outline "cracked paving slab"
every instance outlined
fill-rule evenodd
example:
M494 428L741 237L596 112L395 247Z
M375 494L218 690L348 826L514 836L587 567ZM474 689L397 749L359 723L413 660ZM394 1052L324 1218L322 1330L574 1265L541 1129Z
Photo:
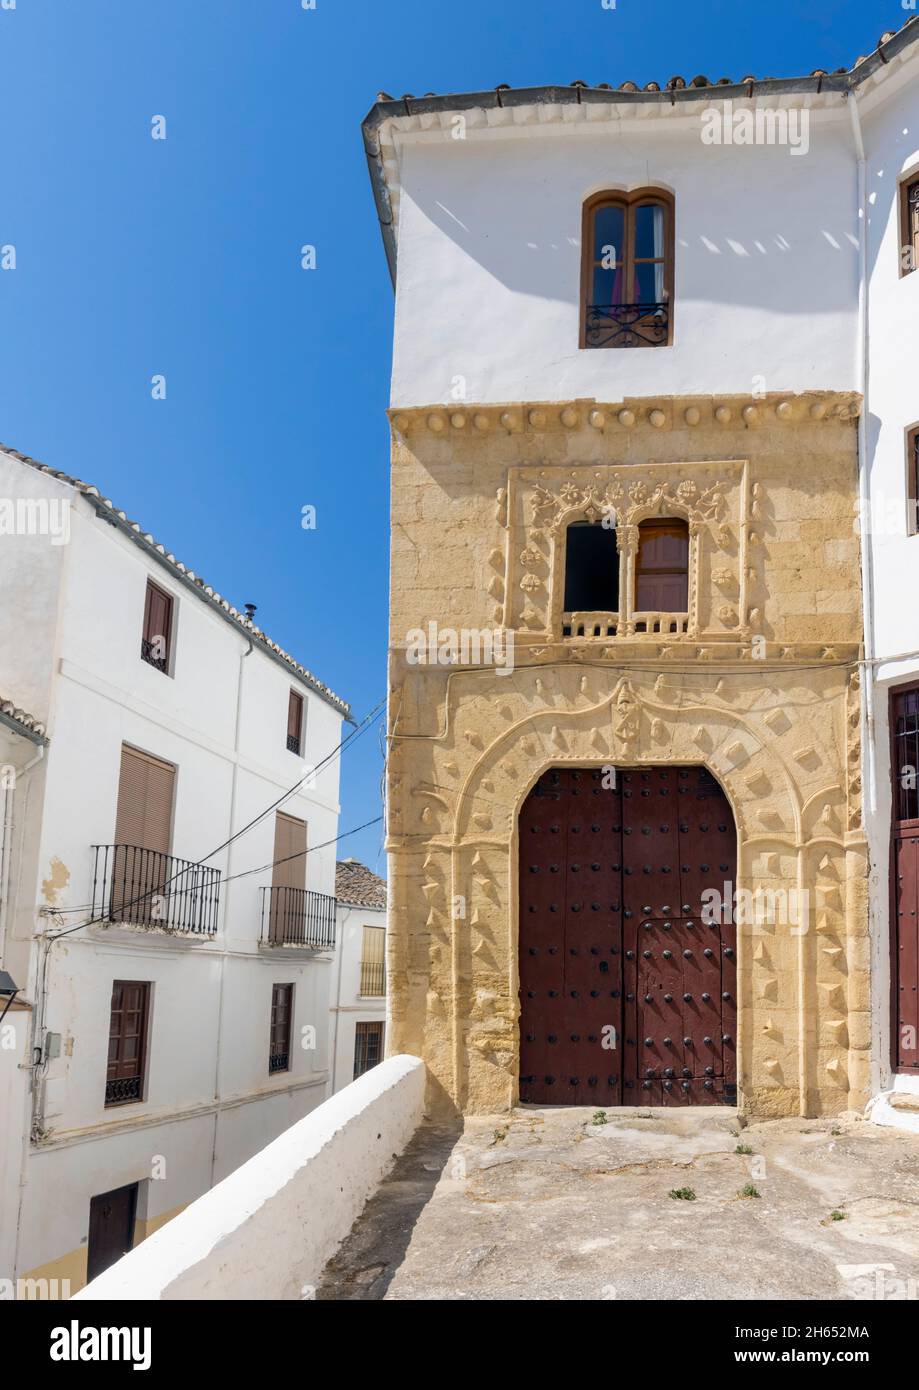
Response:
M730 1110L610 1111L604 1124L593 1124L593 1110L519 1108L509 1115L468 1117L461 1128L425 1122L325 1269L318 1300L840 1299L919 1296L919 1136L873 1126L859 1117L813 1120L789 1119L744 1125ZM693 1198L669 1195L688 1188Z

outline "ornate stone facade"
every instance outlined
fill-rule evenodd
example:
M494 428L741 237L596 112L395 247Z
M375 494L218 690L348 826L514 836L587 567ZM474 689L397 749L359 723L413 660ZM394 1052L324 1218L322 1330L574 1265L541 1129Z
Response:
M814 392L800 397L700 398L404 411L393 415L392 589L389 778L391 1049L423 1055L433 1078L431 1102L475 1112L503 1110L517 1102L517 815L536 778L549 766L615 767L703 764L718 778L731 802L738 830L738 889L808 903L804 921L738 923L739 1096L746 1111L768 1115L833 1113L865 1103L870 1039L865 843L860 814L860 581L856 501L856 396ZM563 613L563 534L570 520L615 519L620 561L620 610L612 616ZM649 517L683 517L691 535L688 614L636 614L631 603L638 524ZM506 627L515 635L513 671L471 664L413 664L405 652L411 631L431 624L458 632Z

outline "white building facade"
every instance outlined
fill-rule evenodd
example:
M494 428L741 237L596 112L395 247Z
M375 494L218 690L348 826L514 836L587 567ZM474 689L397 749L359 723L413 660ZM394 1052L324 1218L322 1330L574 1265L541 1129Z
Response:
M338 749L349 707L231 606L93 489L8 450L0 455L0 498L5 509L0 568L5 599L0 616L0 693L6 698L2 758L8 772L3 835L0 960L19 991L7 1015L0 1061L5 1122L0 1150L0 1268L11 1277L68 1281L71 1292L325 1099L329 1085L328 1015L335 935L335 840L338 830Z
M332 1091L337 1092L383 1060L386 1043L386 882L358 861L353 858L338 862L336 875L337 925L330 1037Z

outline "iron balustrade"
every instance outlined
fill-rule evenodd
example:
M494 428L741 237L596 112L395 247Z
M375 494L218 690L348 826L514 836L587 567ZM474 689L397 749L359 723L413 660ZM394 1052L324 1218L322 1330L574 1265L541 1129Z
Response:
M220 873L218 869L133 845L93 845L95 853L92 901L92 918L138 926L208 935L216 934L219 902Z
M142 1084L142 1076L138 1074L137 1076L106 1081L105 1100L106 1105L119 1104L141 1100Z
M336 898L309 890L282 886L261 888L261 942L270 945L297 946L315 949L330 949L335 947Z
M271 1052L269 1059L269 1076L281 1071L285 1071L289 1069L289 1051L282 1052Z
M160 655L159 652L162 642L151 641L143 637L141 655L143 660L163 673L167 673L167 660L165 655Z
M587 305L585 333L586 347L631 347L660 345L668 342L670 320L668 302L649 302L617 305Z
M362 961L360 969L360 995L367 997L382 997L385 993L385 963L374 961Z
M287 734L287 750L299 756L300 752L300 745L301 743L299 735Z

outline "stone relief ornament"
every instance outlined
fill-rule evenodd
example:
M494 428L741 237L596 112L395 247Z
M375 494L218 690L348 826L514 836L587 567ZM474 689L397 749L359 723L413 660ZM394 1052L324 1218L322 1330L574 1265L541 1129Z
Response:
M613 716L613 730L620 743L627 748L637 740L640 728L640 709L630 685L626 680L619 685Z
M615 477L604 486L591 485L580 486L569 479L561 484L556 494L543 484L533 486L531 497L531 512L534 525L556 531L576 510L593 519L617 509L617 525L627 524L639 510L646 516L670 506L674 506L676 515L685 515L690 522L721 522L727 513L729 483L719 479L703 489L695 479L685 478L678 481L636 479L629 484L627 494L621 478ZM627 495L630 506L620 506Z

